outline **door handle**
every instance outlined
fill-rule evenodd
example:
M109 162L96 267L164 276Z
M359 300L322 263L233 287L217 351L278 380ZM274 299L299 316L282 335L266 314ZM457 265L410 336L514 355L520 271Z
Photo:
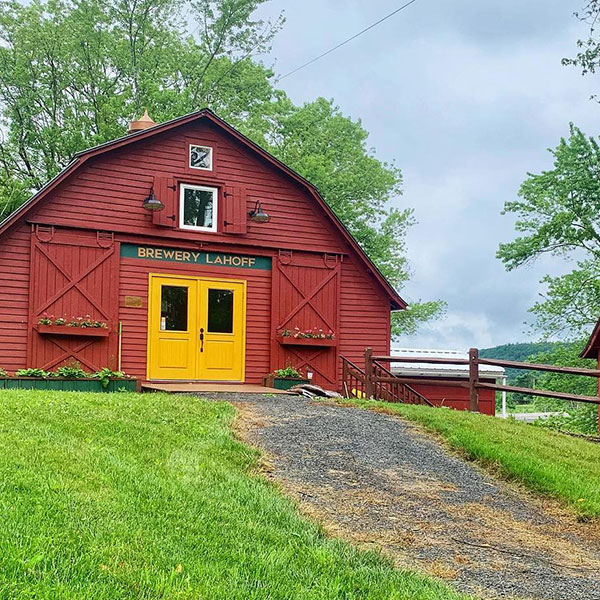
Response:
M202 328L201 327L199 337L201 344L200 352L203 352L204 338L204 329Z

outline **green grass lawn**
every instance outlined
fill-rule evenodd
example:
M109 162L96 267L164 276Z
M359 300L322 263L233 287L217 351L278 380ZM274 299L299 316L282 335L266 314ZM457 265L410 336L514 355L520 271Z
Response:
M355 405L365 408L377 408L396 413L423 426L427 429L441 435L452 447L499 473L506 478L520 481L533 490L562 500L576 509L580 515L600 517L600 445L520 422L455 410L368 401L350 401Z
M375 553L360 552L343 542L327 538L318 527L300 517L293 504L256 473L258 453L235 440L230 429L235 410L229 405L167 395L99 394L17 391L0 392L0 599L96 600L139 599L345 599L385 599L436 600L464 598L433 579L397 570Z

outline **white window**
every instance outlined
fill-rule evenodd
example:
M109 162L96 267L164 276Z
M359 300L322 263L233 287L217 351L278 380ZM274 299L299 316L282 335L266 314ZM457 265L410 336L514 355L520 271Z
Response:
M189 158L190 167L194 169L205 170L211 171L213 168L213 149L210 147L199 145L190 145Z
M208 231L217 231L217 215L218 191L216 188L192 185L186 185L182 184L180 187L180 228L185 229Z

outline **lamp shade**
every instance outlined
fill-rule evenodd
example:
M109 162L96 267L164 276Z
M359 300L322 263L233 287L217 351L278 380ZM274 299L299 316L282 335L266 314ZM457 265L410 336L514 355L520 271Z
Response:
M270 215L264 211L260 202L261 201L257 201L255 208L249 214L250 218L253 222L260 223L266 223L270 221Z
M152 188L149 195L145 199L143 203L143 208L149 211L154 212L160 211L165 208L164 204L157 199Z

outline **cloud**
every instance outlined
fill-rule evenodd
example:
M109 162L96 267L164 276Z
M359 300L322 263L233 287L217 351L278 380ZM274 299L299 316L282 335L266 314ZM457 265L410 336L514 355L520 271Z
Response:
M551 167L552 158L545 149L556 146L561 136L568 135L568 123L573 121L589 134L596 134L600 107L588 99L596 90L595 77L582 78L577 69L562 67L561 58L576 53L576 39L586 35L586 28L572 17L582 0L489 0L485 2L433 0L420 2L335 53L282 81L282 86L296 102L309 101L318 96L333 97L347 115L362 119L379 158L395 162L404 171L405 193L394 201L396 205L414 207L418 224L409 234L409 258L415 275L402 294L410 300L443 298L449 303L448 317L405 341L418 346L463 348L471 345L481 347L526 339L524 321L530 319L527 311L542 290L538 282L545 273L558 274L568 268L563 261L549 258L530 268L507 273L495 256L499 242L514 238L513 217L500 214L505 201L514 199L526 174ZM272 55L280 72L285 72L312 58L398 6L390 0L372 3L306 0L302 3L284 2L288 20L283 32L276 38ZM274 3L263 9L276 11Z

